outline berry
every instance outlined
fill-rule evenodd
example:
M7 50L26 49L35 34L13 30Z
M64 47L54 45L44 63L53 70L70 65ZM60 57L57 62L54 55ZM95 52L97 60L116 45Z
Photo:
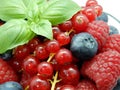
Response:
M86 60L90 59L94 56L96 55L98 49L98 45L96 40L95 40L93 36L88 33L82 32L84 33L81 33L74 35L71 41L70 47L70 51L71 50L73 55L81 60Z
M38 68L37 68L39 76L43 78L47 78L47 79L52 77L53 75L53 68L51 63L47 62L41 62L38 66Z
M87 0L86 5L87 6L93 6L98 4L99 3L95 0Z
M97 55L90 61L85 62L82 67L81 72L84 77L86 76L87 77L94 81L98 90L112 90L116 84L118 79L120 75L120 66L119 68L120 62L120 53L116 52L118 51L113 51L109 50L111 51L105 51L107 52L100 53Z
M59 50L55 55L55 60L56 60L58 64L64 65L64 64L72 62L72 52L71 54L70 50L63 48Z
M100 5L94 5L94 8L98 17L99 16L102 14L103 10L102 6Z
M4 60L10 60L10 57L11 59L13 55L12 54L12 50L9 50L4 53L0 55L0 59L1 58Z
M11 81L7 81L9 82L6 82L0 85L0 90L23 90L22 86L17 82Z
M0 84L8 81L18 81L18 78L16 74L13 70L6 62L1 59L0 60Z
M59 76L62 81L61 82L61 83L70 85L74 85L78 84L80 78L80 74L78 69L75 65L69 64L71 65L66 65L61 68L59 72Z
M109 35L115 34L119 34L119 32L117 28L111 25L109 25Z
M85 30L86 29L89 22L88 18L83 14L79 13L78 13L74 15L71 20L72 22L73 28L77 34L78 33L79 33Z
M57 26L53 26L55 27L52 27L53 36L56 40L57 35L61 32L59 28Z
M59 27L61 31L65 32L71 30L72 28L72 22L69 20L63 23L58 25L58 27Z
M60 90L75 90L75 87L71 85L65 85L61 86Z
M106 43L103 47L101 51L103 52L106 51L111 50L115 50L119 52L120 54L120 45L119 47L120 43L120 35L118 34L112 34L114 35L110 35L108 38Z
M93 82L89 80L85 79L87 80L83 79L85 80L80 81L76 87L76 90L97 90L97 88Z
M95 19L97 20L101 20L105 22L108 22L108 16L105 12L101 12L103 13Z
M30 83L30 90L50 90L50 85L49 81L48 81L44 79L39 78L38 76L34 76Z
M107 25L108 24L103 21L94 21L89 23L87 28L86 31L87 32L91 34L96 40L98 42L98 46L99 52L101 50L103 46L106 42L107 39L109 35L109 26Z

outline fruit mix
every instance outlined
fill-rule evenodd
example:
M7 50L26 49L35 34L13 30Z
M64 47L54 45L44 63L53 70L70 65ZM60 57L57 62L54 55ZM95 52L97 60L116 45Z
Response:
M52 2L53 7L47 7L49 9L56 10L55 6L61 7L65 8L66 6L58 4L57 2L61 3L65 1L68 5L68 12L64 12L63 16L58 10L59 17L55 17L54 11L52 11L49 13L42 10L41 15L43 11L45 13L41 16L37 15L37 10L32 12L28 14L29 16L23 20L22 19L24 15L13 17L11 15L8 19L7 14L3 13L3 15L7 15L5 17L0 14L0 31L7 26L8 26L5 30L8 31L17 29L20 27L20 32L17 33L21 33L25 32L22 29L27 29L27 28L20 26L13 29L14 24L10 24L10 22L14 21L19 17L20 21L16 21L15 26L21 24L26 25L26 22L31 25L31 31L27 31L23 34L18 35L15 31L16 36L15 37L17 39L10 39L15 40L13 45L8 39L7 43L4 43L4 41L1 41L0 46L4 48L0 50L0 90L120 90L120 84L119 80L120 74L120 35L117 29L113 26L108 24L108 17L107 13L103 12L102 6L98 4L97 0L87 0L86 5L76 9L75 11L69 10L72 7L79 7L75 3L70 0L70 2L66 0L57 0L42 2L46 0L38 0L40 4L41 5L47 2L49 6ZM38 17L46 18L41 20L40 24ZM70 7L69 4L71 1L74 5ZM34 17L35 24L33 22L31 17ZM69 16L65 19L64 15L68 15ZM6 35L5 31L1 35ZM54 17L56 18L50 18L50 15ZM33 11L33 8L28 9ZM14 34L13 32L7 32L9 33ZM14 35L9 37L10 38L14 37ZM50 30L50 27L52 32L46 30ZM11 30L7 29L11 27ZM40 10L44 8L43 6ZM3 42L3 46L1 45ZM1 39L5 40L4 38ZM52 27L49 26L52 25ZM16 0L11 0L14 1ZM5 48L4 47L5 44Z

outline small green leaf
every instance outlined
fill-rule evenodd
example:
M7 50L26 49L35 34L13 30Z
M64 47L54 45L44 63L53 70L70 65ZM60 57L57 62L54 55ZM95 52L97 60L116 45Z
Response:
M20 1L16 0L0 0L0 19L4 20L5 21L9 20L15 18L13 19L19 18L17 19L24 18L25 18L26 11L26 7L23 2L23 0L18 0Z
M48 4L43 7L45 8L40 9L41 14L41 18L44 19L50 20L49 21L53 24L51 25L56 25L61 23L69 19L76 13L81 9L79 5L77 5L74 1L70 0L52 0L48 1Z
M0 53L4 53L4 52L17 46L22 45L26 43L36 35L30 30L30 29L26 21L21 19L13 19L15 20L10 20L6 23L4 25L0 26Z
M38 23L32 22L31 26L31 30L38 35L44 36L45 37L49 39L53 39L52 28L51 23L47 20L40 20Z

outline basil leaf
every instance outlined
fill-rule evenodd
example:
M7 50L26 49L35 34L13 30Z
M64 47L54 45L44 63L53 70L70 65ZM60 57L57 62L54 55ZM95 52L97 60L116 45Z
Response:
M41 14L41 18L44 19L50 20L49 21L53 24L51 25L56 25L61 23L69 19L76 13L81 9L79 5L77 5L74 1L70 0L69 1L67 0L50 0L49 2L48 0L48 5L44 6L44 8L40 9Z
M0 53L4 53L4 52L17 46L22 45L26 43L36 35L30 30L30 29L26 21L21 19L13 19L15 20L10 20L6 23L4 25L0 26Z
M26 7L23 2L23 0L18 0L20 1L16 0L0 0L0 19L4 20L5 21L9 20L15 18L13 19L19 18L17 19L24 18L25 18L26 8Z
M53 39L53 36L51 23L47 20L40 20L38 23L32 22L33 23L29 26L31 26L31 30L38 35L44 36L45 37L49 39Z
M44 6L47 2L47 0L36 0L37 4L40 6L42 6L44 3Z

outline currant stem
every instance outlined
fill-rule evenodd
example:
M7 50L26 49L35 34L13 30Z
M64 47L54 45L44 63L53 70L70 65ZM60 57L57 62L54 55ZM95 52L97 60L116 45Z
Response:
M24 89L25 90L29 90L29 85Z
M55 75L54 77L53 75L53 81L51 81L52 86L51 89L51 90L55 90L55 87L56 83L60 82L62 80L57 80L58 76L58 70Z
M47 61L48 62L50 62L54 56L56 54L54 53L50 53L49 57Z
M119 23L120 23L120 20L110 14L106 12L105 12L107 15L111 17Z

